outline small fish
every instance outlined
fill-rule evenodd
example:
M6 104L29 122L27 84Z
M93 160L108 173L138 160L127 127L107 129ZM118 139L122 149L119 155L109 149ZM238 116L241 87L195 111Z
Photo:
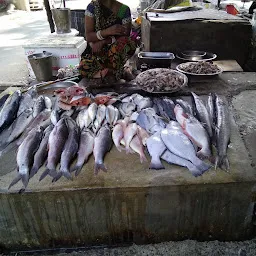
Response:
M117 150L121 152L123 149L121 145L120 144L121 141L124 136L124 132L123 127L121 124L116 124L113 130L112 134L112 138L115 145L117 149Z
M101 105L98 106L97 112L95 120L93 124L93 130L96 135L97 132L100 128L106 116L106 111L107 107L106 106L101 104Z
M46 96L44 97L45 103L46 108L51 110L52 106L52 102L50 98Z
M30 178L31 178L37 173L40 168L44 163L47 158L48 150L47 151L48 142L50 134L54 127L55 126L51 124L45 129L44 133L43 138L38 149L35 154L34 157L33 165L30 172Z
M97 109L98 107L96 103L92 103L88 108L88 114L91 121L91 123L93 123L97 113Z
M148 151L151 157L151 162L149 168L152 169L158 170L162 169L166 169L165 168L161 162L160 158L162 155L166 150L167 149L161 138L160 132L156 132L156 133L147 139L146 143Z
M29 178L29 173L33 163L34 155L36 152L38 148L42 138L43 134L43 130L40 126L31 130L26 138L23 142L18 149L17 156L17 165L18 175L11 183L8 189L9 189L14 185L20 180L22 180L24 187L26 188L28 184Z
M51 110L50 119L53 125L56 125L57 123L60 119L60 111L56 109L54 109L52 111Z
M39 96L36 100L33 107L33 117L35 117L41 112L46 109L45 101L44 96Z
M84 128L81 133L80 141L79 145L78 154L76 165L72 168L71 172L74 172L75 170L75 176L76 176L81 172L83 165L87 162L89 157L93 152L95 135L87 128Z
M111 106L113 105L108 105L110 106L107 106L106 111L106 117L107 123L111 126L113 126L114 120L115 122L116 114L115 107Z
M146 146L146 142L147 140L150 136L145 129L141 128L138 124L137 130L137 134L140 139L141 140L143 145Z
M128 124L128 125L124 131L124 138L126 153L130 153L130 143L133 138L137 133L137 124L135 123L130 123L132 124Z
M114 126L117 122L120 116L119 111L116 107L114 110L115 110L115 117L113 123Z
M102 127L101 127L97 134L97 136L95 137L93 153L94 155L95 163L94 172L96 176L100 170L107 172L107 169L104 164L104 160L103 160L106 153L109 152L112 146L111 132L108 126L106 125Z

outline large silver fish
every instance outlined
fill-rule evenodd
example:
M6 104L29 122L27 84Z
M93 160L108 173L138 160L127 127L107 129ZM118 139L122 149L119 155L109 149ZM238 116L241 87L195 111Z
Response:
M43 130L41 127L37 127L30 131L28 135L21 145L20 146L17 153L17 165L18 175L11 183L9 187L9 189L14 185L20 180L22 180L24 187L26 188L28 184L29 178L29 173L33 163L34 155L36 152L38 148L42 138L43 134Z
M61 155L66 141L68 137L68 129L65 118L61 118L58 122L50 134L48 144L48 153L46 169L41 176L39 180L41 181L43 179L48 175L49 175L54 178L57 175L56 168L61 158Z
M125 128L124 133L124 138L126 153L130 153L131 152L130 147L130 143L135 135L137 134L137 124L135 123L130 123L132 124L127 124L129 125Z
M106 116L106 111L107 107L106 106L101 104L101 105L98 106L96 117L94 121L93 126L92 128L95 134L97 133L97 132L100 128Z
M217 151L217 155L215 163L215 169L218 167L222 168L229 169L230 165L229 166L229 161L227 157L227 147L229 143L230 139L231 130L230 123L230 119L228 106L227 102L220 97L221 96L216 96L216 106L217 116L216 127Z
M156 132L156 133L147 139L146 143L148 151L151 157L150 169L160 170L161 169L165 169L165 168L161 162L160 158L161 156L166 150L167 149L161 138L160 132Z
M37 173L40 168L44 163L47 158L48 150L47 151L48 142L50 134L54 127L54 125L50 124L44 131L44 135L39 147L34 156L34 160L33 165L30 172L30 178L31 178Z
M44 96L42 96L42 95L38 97L35 102L33 108L33 117L35 117L41 112L46 109L46 106Z
M200 97L195 94L196 93L191 92L193 96L196 107L197 117L198 115L199 120L204 126L208 133L211 139L213 135L212 126L213 126L211 117L210 116L206 107L203 102L200 98Z
M170 151L174 154L186 159L193 163L201 172L202 173L209 169L211 166L205 163L196 156L196 153L193 145L187 136L179 129L176 128L178 127L173 127L169 124L168 123L168 128L161 131L161 136L162 140L168 149Z
M95 140L93 152L95 160L95 163L94 172L96 176L100 170L107 172L107 169L104 164L104 157L107 152L109 152L112 146L111 132L108 126L106 125L102 127L101 127L97 134L97 135L95 138Z
M93 152L95 135L87 128L84 128L81 133L80 138L80 140L78 152L77 161L75 165L72 169L71 172L75 171L75 176L76 176L81 172L83 165L87 162L89 157Z
M109 105L108 107L107 105L106 112L106 117L107 123L111 126L113 126L114 123L116 118L116 110L115 110L116 108L111 105Z
M34 102L35 102L30 93L26 92L28 93L22 94L21 99L19 104L19 108L17 113L17 117L18 116L22 113L27 109L29 108L33 108Z
M91 123L93 123L96 116L98 107L96 103L92 103L88 108L88 113Z
M78 151L79 145L79 137L80 139L79 129L76 123L70 118L66 118L66 121L68 129L68 136L63 149L61 156L60 165L60 169L56 176L54 177L53 182L55 182L61 178L63 176L72 181L72 177L70 173L70 166L72 162Z
M192 175L196 177L201 175L202 173L202 171L200 170L194 165L189 161L174 154L168 150L167 150L162 154L161 158L167 162L167 163L171 164L175 164L183 167L187 167L188 169L192 174Z
M121 152L123 149L120 143L124 136L124 132L123 127L121 124L116 124L113 130L112 134L112 138L115 145L117 149L117 150Z
M19 107L19 104L21 96L21 92L18 90L17 90L8 98L0 112L0 132L1 132L7 127L15 120L17 116L17 112Z

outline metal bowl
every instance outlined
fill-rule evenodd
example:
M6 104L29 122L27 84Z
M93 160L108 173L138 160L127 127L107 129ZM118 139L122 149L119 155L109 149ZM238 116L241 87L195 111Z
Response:
M54 95L54 91L58 89L72 87L70 86L79 85L75 82L71 81L61 81L51 84L47 85L43 85L36 87L38 93L41 94L50 95Z
M195 57L191 57L187 56L187 57L185 56L181 53L176 54L176 57L181 60L186 61L209 61L213 60L217 58L217 55L209 52L206 52L206 55L198 57L199 58Z
M202 51L197 51L193 50L187 51L189 50L181 52L183 56L188 57L202 57L206 55L206 52Z
M171 65L172 60L176 58L175 57L173 53L167 52L140 52L139 54L138 52L138 57L140 64L144 63L150 66L161 67L170 67Z

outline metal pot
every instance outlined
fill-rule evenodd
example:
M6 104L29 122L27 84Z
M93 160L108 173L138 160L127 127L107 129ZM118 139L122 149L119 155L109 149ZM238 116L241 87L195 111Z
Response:
M56 32L57 34L61 34L70 33L71 31L71 10L68 8L56 8L51 10L52 12L52 13L56 28Z

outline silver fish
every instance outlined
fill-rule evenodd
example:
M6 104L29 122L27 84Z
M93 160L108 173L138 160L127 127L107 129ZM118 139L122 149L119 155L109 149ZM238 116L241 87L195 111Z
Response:
M106 153L109 152L112 146L111 132L108 126L107 125L102 127L101 127L97 134L97 135L95 138L95 140L93 152L95 160L95 163L94 172L96 176L100 170L107 172L107 169L104 164L104 160L103 160Z
M113 123L114 126L117 122L120 116L119 111L116 107L115 110L115 117Z
M50 134L48 144L48 153L46 169L41 176L39 180L41 181L43 179L48 175L49 175L54 178L57 174L56 172L56 168L61 158L61 155L66 141L68 137L68 129L65 118L61 118L58 122L53 129Z
M153 103L151 99L147 97L143 97L140 99L137 97L134 101L137 106L137 111L139 112L143 109L147 108L151 108L153 105Z
M162 140L168 149L170 151L174 154L186 159L193 163L201 172L201 174L210 168L211 166L205 163L196 156L196 153L193 145L189 139L183 132L176 128L172 128L169 124L168 128L161 131L161 136Z
M59 110L55 109L54 108L51 112L50 117L50 119L53 125L56 125L57 123L60 119L60 115L61 115Z
M168 150L166 150L161 157L164 160L168 163L171 164L175 164L183 167L187 167L188 169L192 174L192 175L196 177L201 175L202 173L202 171L200 170L194 165L189 161L174 154Z
M215 162L215 170L217 167L222 168L229 169L230 167L229 161L227 157L227 149L230 139L231 132L229 111L227 102L217 95L216 98L216 103L217 119L216 126L217 152L217 156Z
M196 108L196 110L199 120L204 126L208 133L210 137L211 138L213 134L212 129L212 121L207 109L203 102L200 98L200 97L195 94L196 93L191 92L193 96L195 102Z
M128 125L124 131L124 138L126 153L130 153L131 152L130 149L130 143L135 135L137 134L137 124L135 123L130 123L132 124L128 124Z
M34 160L33 165L30 172L30 178L31 178L37 173L40 168L44 163L47 158L48 150L47 151L48 142L50 134L54 127L54 125L50 124L44 131L44 135L39 147L34 156Z
M112 138L115 145L117 149L117 150L121 152L123 149L120 144L121 141L124 136L124 132L123 127L121 124L116 124L113 130L112 134Z
M136 104L132 102L125 102L121 104L120 103L119 110L119 111L123 117L130 116L131 116L131 114L135 111L136 107Z
M7 94L3 95L0 99L0 109L1 109L3 105L4 105L8 98L9 98L10 94Z
M0 112L0 132L1 132L12 123L15 119L16 118L20 100L21 96L21 92L18 90L11 95L5 103L3 107Z
M45 102L45 106L47 109L51 109L52 107L52 102L50 98L46 96L44 98Z
M36 100L33 107L33 117L35 117L41 112L46 109L45 100L43 96L39 96Z
M18 116L22 113L27 109L29 108L33 108L34 103L34 99L32 97L29 93L24 93L26 94L22 94L21 99L19 105L19 110L18 108L17 116Z
M146 146L146 142L147 140L150 136L145 129L144 129L139 126L137 128L137 134L140 139L141 140L143 145Z
M60 117L62 118L65 117L70 117L74 114L75 110L73 109L69 109L71 110L67 110L62 113Z
M18 175L11 183L8 189L9 189L14 185L20 180L22 180L24 187L26 188L28 184L29 178L29 173L33 163L34 155L36 152L38 148L42 138L43 134L43 130L41 127L37 127L30 131L28 135L21 145L20 146L17 153L17 165Z
M161 138L160 132L156 132L156 133L147 139L146 143L148 151L151 157L151 162L149 168L152 169L158 170L162 169L166 169L165 168L161 162L160 158L161 156L166 150L167 149Z
M54 177L53 182L55 182L61 178L63 176L72 181L72 177L70 173L70 166L72 161L76 155L78 151L79 145L79 138L80 134L79 133L79 129L75 122L70 118L66 118L66 121L68 129L68 136L66 141L61 155L60 168L60 169L56 176Z
M93 123L96 116L98 107L96 103L92 103L88 108L88 114L91 121L91 123Z
M135 113L134 111L130 117L129 122L136 122L137 118L138 118L139 114L136 110Z
M173 101L170 99L165 97L165 98L162 99L162 103L164 108L165 113L166 113L170 120L176 120L175 117L174 109L175 105Z
M192 106L186 101L181 99L177 99L176 102L178 104L183 108L185 112L189 114L194 116L194 112Z
M81 172L83 165L87 162L89 157L93 152L95 135L87 128L84 128L81 133L80 141L79 145L78 154L76 165L72 168L71 172L75 171L75 176L76 176Z
M113 126L114 120L115 122L116 114L115 107L111 106L113 105L108 105L110 106L107 106L106 111L106 117L107 123L111 126Z
M106 111L107 107L104 105L99 105L98 107L97 114L95 120L93 124L93 130L96 135L97 132L100 128L106 116Z

